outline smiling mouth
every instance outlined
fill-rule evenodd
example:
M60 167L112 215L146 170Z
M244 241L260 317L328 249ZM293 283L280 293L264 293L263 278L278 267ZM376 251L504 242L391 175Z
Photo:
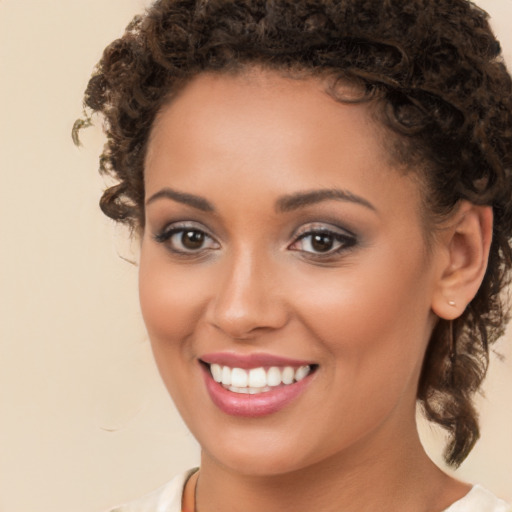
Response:
M271 391L276 388L290 385L299 382L305 378L316 369L316 365L303 365L298 367L286 366L259 367L248 369L233 367L212 363L213 364L204 363L207 367L214 381L222 385L222 387L234 393L254 395Z

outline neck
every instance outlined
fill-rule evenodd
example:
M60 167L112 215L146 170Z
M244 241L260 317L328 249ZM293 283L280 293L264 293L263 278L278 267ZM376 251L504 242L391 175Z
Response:
M386 449L376 450L366 444L365 449L355 448L308 467L282 474L267 476L257 476L244 472L234 471L219 464L205 453L202 454L201 472L198 484L196 510L200 512L242 512L310 512L314 510L325 512L337 512L404 511L432 512L442 510L461 497L468 491L469 487L452 479L439 470L426 455L416 434L411 439L391 440Z

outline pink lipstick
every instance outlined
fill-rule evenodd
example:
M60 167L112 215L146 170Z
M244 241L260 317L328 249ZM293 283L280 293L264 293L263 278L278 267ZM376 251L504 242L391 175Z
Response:
M227 414L246 417L259 417L277 412L285 407L304 392L312 380L312 375L318 366L311 362L267 354L237 354L226 352L203 355L200 359L207 390L214 404Z

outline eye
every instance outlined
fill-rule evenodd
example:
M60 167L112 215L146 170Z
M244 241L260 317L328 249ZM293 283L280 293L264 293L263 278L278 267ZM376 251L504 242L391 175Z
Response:
M165 244L171 251L180 254L200 254L206 251L220 248L219 243L203 230L193 225L172 224L159 233L154 237L157 242Z
M317 256L326 256L336 254L356 245L356 237L350 233L336 230L325 227L318 227L308 226L289 247L289 249L311 254Z

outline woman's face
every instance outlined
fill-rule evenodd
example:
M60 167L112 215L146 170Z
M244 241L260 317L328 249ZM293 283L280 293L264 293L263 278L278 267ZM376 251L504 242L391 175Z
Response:
M367 106L335 103L318 80L291 80L274 74L254 71L241 76L203 75L193 81L163 110L155 122L146 160L146 223L142 240L140 268L140 295L142 311L160 373L181 414L202 447L204 458L236 471L261 475L285 473L328 460L344 460L356 454L359 459L366 451L385 450L389 443L415 435L414 411L417 384L424 353L435 321L430 307L435 283L436 252L427 256L422 227L418 184L392 167L385 147L386 137L378 132Z

